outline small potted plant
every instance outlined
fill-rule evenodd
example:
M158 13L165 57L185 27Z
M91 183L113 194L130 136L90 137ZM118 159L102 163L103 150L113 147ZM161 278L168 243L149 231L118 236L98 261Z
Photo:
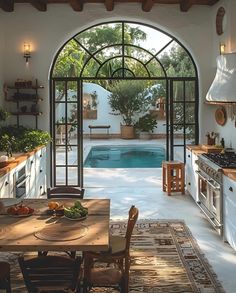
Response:
M151 116L152 115L148 113L141 117L140 117L138 121L135 125L136 128L140 131L139 136L140 139L149 139L151 138L151 134L157 126L157 121Z

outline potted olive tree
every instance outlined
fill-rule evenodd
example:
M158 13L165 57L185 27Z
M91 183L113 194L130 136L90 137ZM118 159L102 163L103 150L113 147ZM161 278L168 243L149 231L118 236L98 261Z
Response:
M141 117L140 117L138 121L135 125L136 128L140 131L139 136L140 139L149 139L151 138L151 134L157 126L157 120L151 116L152 115L148 113Z
M150 104L150 99L147 94L146 85L145 81L123 80L112 84L109 89L112 92L108 98L108 102L111 107L113 115L121 115L122 119L121 130L121 138L130 139L135 137L134 125L137 119L137 115L140 113L146 112Z

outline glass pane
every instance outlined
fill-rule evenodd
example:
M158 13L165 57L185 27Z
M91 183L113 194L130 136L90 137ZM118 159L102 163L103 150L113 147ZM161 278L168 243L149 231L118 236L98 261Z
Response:
M67 101L76 101L78 100L77 91L77 82L75 81L69 81L67 84Z
M151 55L145 51L143 49L131 46L125 46L124 51L125 49L125 55L130 56L139 60L144 63L145 63L152 58L152 55Z
M55 122L58 123L65 123L65 116L66 118L65 110L66 104L64 103L55 103Z
M184 99L184 93L183 89L184 89L183 85L184 85L182 81L174 81L173 84L173 100L176 101L183 101Z
M188 101L194 101L195 99L195 81L185 81L185 100Z
M71 185L77 185L78 183L78 169L75 167L69 167L68 170L68 184Z
M180 161L184 162L184 147L182 146L175 146L174 149L174 160Z
M102 65L98 73L98 76L101 77L113 76L111 75L119 69L122 68L122 58L118 58L118 57L116 58L111 60Z
M53 73L53 77L73 77L80 76L81 69L85 61L86 60L87 60L89 56L87 52L74 40L72 39L66 44L58 56L57 60L54 67Z
M185 118L186 116L185 121L187 123L195 123L195 103L186 103L185 106Z
M77 121L77 103L68 103L67 106L67 122L70 123L75 123L73 122Z
M107 60L116 56L121 56L122 52L122 47L120 46L110 46L112 47L107 47L100 51L96 54L95 53L95 58L101 62L101 63L105 61L106 60Z
M152 59L147 65L147 68L149 72L151 77L163 77L165 76L164 72L162 68L156 59Z
M128 44L134 44L139 46L155 54L163 48L171 39L170 37L165 34L150 27L149 27L142 25L130 23L126 23L125 26L125 43Z
M186 125L186 144L196 144L195 137L195 125Z
M78 126L77 122L73 124L71 124L70 133L70 144L72 145L76 145L77 143L77 130Z
M65 146L67 141L67 144L70 144L71 133L72 129L72 125L68 124L69 125L61 124L55 126L56 132L56 137L55 135L57 145L61 145Z
M97 61L92 58L86 63L86 64L82 72L81 71L81 76L84 77L95 77L100 66L100 65Z
M92 53L94 53L101 48L102 48L109 45L120 44L122 43L122 27L121 23L112 23L108 24L105 24L94 27L87 30L83 32L78 34L75 38L76 39L89 51Z
M77 154L78 148L76 147L71 147L71 150L67 153L68 157L68 165L77 165L78 163Z
M150 99L151 97L151 104L149 112L151 113L152 117L158 120L165 120L166 114L166 87L165 82L161 82L159 83L153 84L150 88L150 89L149 93L151 94Z
M124 58L125 64L125 68L129 69L132 73L133 72L136 77L148 77L148 71L142 63L135 60L131 58Z
M65 165L66 163L66 155L65 148L57 148L56 151L56 165Z
M66 82L64 81L55 81L55 101L65 101L65 94Z
M184 108L182 103L174 103L173 106L173 123L176 124L183 124L184 122L184 114L183 110Z
M56 167L56 185L65 185L66 183L66 168L64 167Z
M163 65L169 77L195 77L195 69L192 61L188 54L177 42L173 41L170 45L165 48L158 56L159 59Z

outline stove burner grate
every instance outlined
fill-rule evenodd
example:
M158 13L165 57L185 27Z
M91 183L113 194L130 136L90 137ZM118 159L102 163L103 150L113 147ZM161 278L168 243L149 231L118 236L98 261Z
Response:
M229 168L236 169L236 154L234 153L206 153L202 155L217 165L222 168Z

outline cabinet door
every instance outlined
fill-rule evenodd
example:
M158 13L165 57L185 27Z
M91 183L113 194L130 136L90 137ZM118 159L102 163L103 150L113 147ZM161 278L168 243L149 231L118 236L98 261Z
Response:
M227 240L234 250L236 250L236 182L232 180L226 176L224 176L223 179L223 210L224 230L224 236L226 240Z
M192 173L193 173L192 168L192 153L191 151L187 149L186 152L186 163L185 168L186 168L185 172L186 176L186 188L188 192L192 195L192 176L193 178Z
M9 173L1 177L0 178L0 198L7 198L12 197L10 193L10 188Z
M36 164L36 182L35 187L36 185L36 193L38 198L46 193L46 149L45 147L41 149L35 154Z
M35 155L33 155L29 157L26 162L26 175L28 176L26 192L26 198L35 198Z
M187 148L186 153L186 188L195 201L197 201L198 197L198 193L197 188L198 184L197 183L198 178L197 177L196 171L198 168L197 163L196 165L197 156L189 150Z

